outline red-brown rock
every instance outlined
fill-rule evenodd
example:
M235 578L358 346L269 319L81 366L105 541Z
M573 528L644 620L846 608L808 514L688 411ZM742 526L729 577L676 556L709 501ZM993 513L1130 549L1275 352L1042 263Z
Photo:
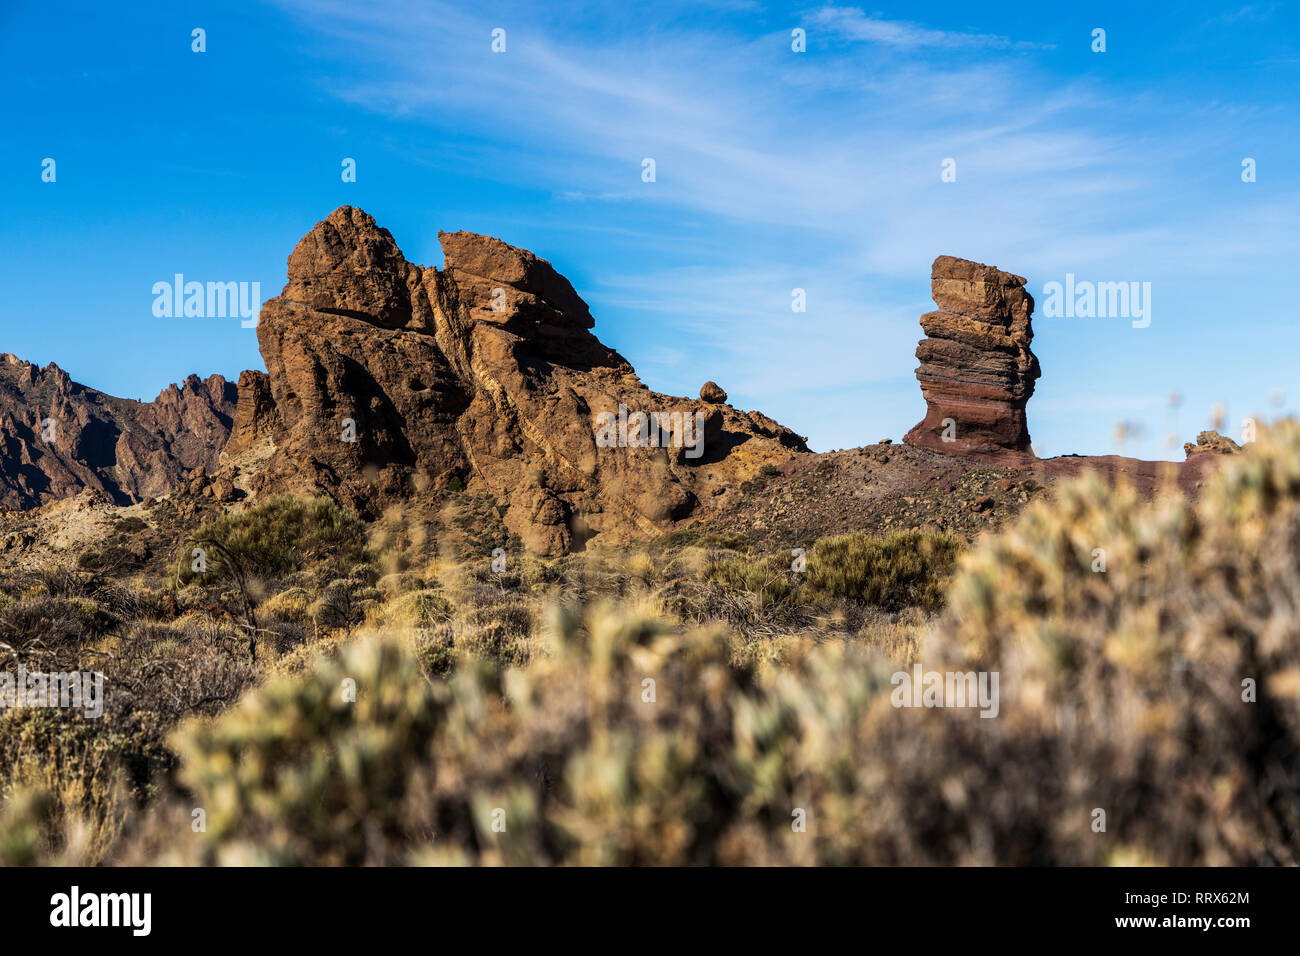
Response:
M252 449L260 443L273 441L275 431L282 427L271 391L269 376L264 371L246 370L240 373L237 385L237 401L231 435L223 451L223 459L239 455Z
M728 396L726 392L716 383L712 381L707 381L700 389L699 397L702 401L713 404L723 404L727 402Z
M120 505L168 493L194 468L215 465L229 436L237 389L218 374L202 380L192 375L179 385L168 385L152 403L117 398L78 384L54 363L42 368L7 354L0 354L0 507L25 508L76 495L86 487L101 492Z
M938 309L920 317L925 336L915 352L922 365L915 371L927 403L927 415L904 438L905 443L943 453L999 461L1031 455L1025 408L1040 372L1038 361L1030 349L1033 299L1024 288L1025 279L989 266L942 255L933 262L931 289Z
M597 535L612 542L663 531L673 522L689 516L721 486L735 486L762 467L807 450L803 439L765 416L699 400L655 394L643 385L628 362L589 332L594 321L585 302L549 262L494 238L463 232L439 233L445 259L443 270L408 264L389 234L359 209L343 206L314 228L290 255L288 282L282 295L265 303L257 330L275 410L275 452L257 481L257 490L328 492L370 517L392 500L459 482L498 499L506 525L533 551L557 555ZM702 414L704 445L698 458L682 447L604 447L598 439L602 412L620 416L641 412ZM250 419L254 385L249 382Z

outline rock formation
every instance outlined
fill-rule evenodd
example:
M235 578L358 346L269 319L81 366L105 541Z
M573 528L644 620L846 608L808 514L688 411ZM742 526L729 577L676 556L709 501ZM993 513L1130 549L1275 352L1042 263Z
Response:
M117 504L127 504L172 491L190 469L215 466L228 437L236 404L236 387L217 374L203 381L192 375L180 385L168 385L152 403L116 398L78 384L54 363L41 368L6 353L0 356L0 507L25 508L72 496L87 488L102 492Z
M1242 449L1237 443L1213 430L1205 430L1198 434L1196 443L1184 443L1184 453L1189 459L1192 455L1206 453L1226 455L1239 453Z
M271 392L269 376L263 371L246 370L240 373L237 385L237 402L231 435L222 453L222 460L244 454L260 444L273 441L273 434L280 421Z
M726 392L713 381L707 381L700 389L699 397L704 402L717 404L726 403L728 396Z
M390 501L435 488L460 487L495 496L507 525L533 552L560 554L595 536L614 542L663 531L767 465L807 450L803 438L757 412L745 414L727 405L720 389L699 400L657 394L643 385L628 362L596 339L588 306L549 262L499 240L467 232L441 233L443 270L407 263L389 232L358 208L339 207L301 240L289 258L285 291L264 305L257 334L268 372L267 382L241 376L233 451L245 449L269 429L275 450L255 481L256 492L287 490L327 493L374 517Z
M916 372L927 406L927 414L904 438L905 443L943 453L995 461L1023 458L1031 455L1025 408L1041 370L1031 349L1033 298L1024 290L1025 279L989 266L942 255L933 262L931 288L937 309L920 317L925 336L915 354L921 364Z

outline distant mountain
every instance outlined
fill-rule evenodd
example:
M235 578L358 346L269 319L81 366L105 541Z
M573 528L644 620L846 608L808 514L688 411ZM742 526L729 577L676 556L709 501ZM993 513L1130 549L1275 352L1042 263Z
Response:
M66 372L53 363L43 368L0 352L0 507L27 508L75 495L86 487L102 491L118 504L128 504L172 491L192 468L214 468L231 432L237 397L236 385L215 374L203 381L194 375L166 388L150 403L114 397L74 382Z

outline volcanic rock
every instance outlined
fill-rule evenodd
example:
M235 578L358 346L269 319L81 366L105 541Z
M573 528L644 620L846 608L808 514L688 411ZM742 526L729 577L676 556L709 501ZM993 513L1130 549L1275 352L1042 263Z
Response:
M588 305L549 262L497 239L466 232L439 233L445 261L442 270L407 263L390 234L360 209L344 206L316 225L291 254L285 291L264 305L257 330L275 414L255 412L262 386L250 380L240 394L239 428L271 427L276 450L254 482L257 493L282 490L331 494L367 517L376 517L389 502L431 490L458 488L495 497L507 528L535 553L560 554L596 536L612 542L659 533L691 515L721 487L735 487L762 467L807 451L804 439L756 411L747 415L726 405L658 394L645 387L627 361L596 339ZM702 425L702 447L680 417L652 447L641 447L641 424L651 413L678 414Z
M915 352L921 364L916 373L927 404L927 416L904 436L905 443L943 453L999 461L1030 456L1025 408L1041 369L1031 349L1033 299L1025 289L1025 279L989 266L942 255L933 262L931 290L938 309L920 317L925 336Z
M705 402L715 404L722 404L726 403L728 396L726 392L713 381L708 381L701 387L699 395L700 399Z
M41 368L9 354L0 354L0 507L26 508L77 495L85 488L101 492L116 504L129 504L172 491L192 468L215 465L230 432L236 397L236 387L217 374L204 380L192 375L179 385L168 385L152 403L117 398L79 384L55 364Z
M223 459L239 455L250 450L262 442L273 441L275 430L280 427L280 421L271 390L269 377L264 371L246 370L240 373L237 385L237 401L231 434L222 454Z
M1223 454L1223 455L1240 453L1241 448L1237 443L1213 430L1207 430L1199 433L1195 444L1189 442L1184 444L1185 455L1190 458L1193 454L1206 453Z

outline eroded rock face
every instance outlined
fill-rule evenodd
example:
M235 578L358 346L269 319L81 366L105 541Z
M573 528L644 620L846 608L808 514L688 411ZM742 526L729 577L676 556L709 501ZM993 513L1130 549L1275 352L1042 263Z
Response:
M920 317L925 336L915 352L921 364L916 373L927 404L927 415L904 438L905 443L939 452L996 461L1027 457L1031 454L1025 407L1041 369L1031 349L1033 299L1025 289L1025 279L989 266L942 255L933 262L931 289L938 309Z
M240 455L252 449L261 443L274 441L275 431L281 426L270 386L270 379L266 372L246 370L240 374L237 385L237 401L231 435L222 453L223 459Z
M259 490L321 491L337 496L365 515L376 515L387 501L460 480L467 488L496 496L508 526L531 551L560 554L596 535L613 542L662 531L762 467L807 450L803 438L756 412L747 415L724 404L657 394L645 387L625 360L590 333L594 320L571 284L546 261L497 239L465 232L439 233L445 259L443 270L408 264L388 232L358 208L341 207L313 229L290 255L288 282L282 295L265 303L257 330L274 411L275 452L257 481ZM663 432L670 447L640 447L642 415L679 414Z
M41 368L7 353L0 356L0 507L27 508L75 495L87 488L101 492L120 505L171 492L192 468L215 466L229 435L236 402L236 387L217 374L203 380L193 375L164 389L154 401L147 403L113 397L75 383L55 363Z

